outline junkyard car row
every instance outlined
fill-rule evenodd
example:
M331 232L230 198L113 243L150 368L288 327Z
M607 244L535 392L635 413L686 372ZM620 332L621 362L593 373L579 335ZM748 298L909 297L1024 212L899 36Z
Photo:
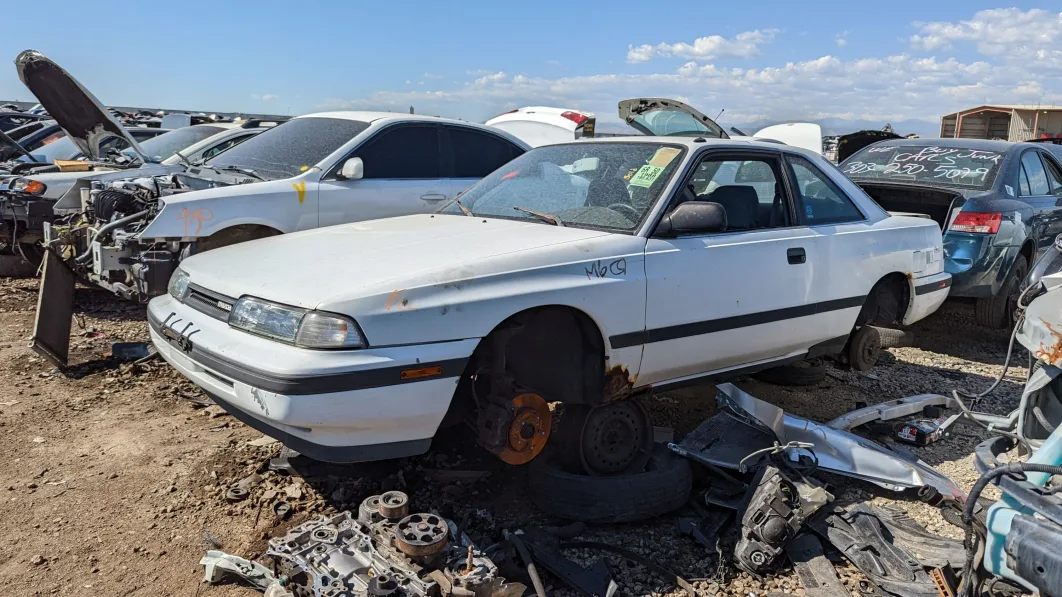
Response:
M1035 454L1028 469L1050 476L1062 455L1057 302L1062 166L1056 146L965 140L896 139L870 143L835 165L824 157L820 128L797 122L732 136L705 115L677 100L637 97L617 104L630 135L600 137L593 114L574 109L527 107L502 114L483 125L437 117L369 111L323 112L286 119L183 123L164 115L116 115L45 55L26 50L15 61L19 75L47 113L12 113L4 123L0 216L11 253L44 263L33 348L65 366L75 280L104 288L123 299L147 303L147 326L156 353L235 418L315 460L347 464L425 454L442 428L466 424L479 445L508 464L531 464L533 500L544 512L596 522L633 520L685 505L693 484L689 461L707 467L720 483L704 504L735 504L742 526L734 563L754 575L767 572L812 528L887 592L904 597L942 586L934 571L962 572L963 592L985 572L1033 590L1050 585L1051 577L1006 557L1048 558L1007 535L1012 528L1040 527L1052 507L1015 498L992 507L999 518L980 525L984 564L913 562L912 578L899 582L891 558L915 558L894 545L873 544L876 560L854 548L860 510L844 509L812 474L821 469L963 511L970 534L975 499L930 466L850 433L855 427L935 408L960 408L961 414L920 427L904 440L933 442L960 421L1006 431L1015 444L983 448L978 464L1011 495L1040 491L1018 466L1003 470L994 457L1017 444ZM826 424L796 418L727 384L720 386L721 413L664 451L640 398L682 386L755 374L820 381L825 360L866 372L906 327L934 314L949 295L974 298L980 325L1015 328L1014 336L1040 361L1018 410L1004 419L970 411L960 396L922 395ZM390 492L364 500L359 512L306 522L270 544L269 554L286 563L283 575L217 551L204 558L209 581L221 567L271 591L296 575L321 594L395 595L399 578L405 594L514 595L493 562L448 520L433 514L409 514L406 495ZM681 491L639 496L645 510L578 516L618 478L634 487L651 473L670 475ZM560 566L548 538L533 534L510 540L526 563ZM367 566L373 573L352 573L343 562ZM583 482L575 498L562 488Z

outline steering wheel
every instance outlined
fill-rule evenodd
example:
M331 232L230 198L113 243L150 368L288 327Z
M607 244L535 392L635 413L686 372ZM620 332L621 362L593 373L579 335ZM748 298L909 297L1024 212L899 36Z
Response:
M625 212L631 216L628 219L635 223L641 218L641 214L634 208L627 204L615 203L607 206L607 209L619 212Z

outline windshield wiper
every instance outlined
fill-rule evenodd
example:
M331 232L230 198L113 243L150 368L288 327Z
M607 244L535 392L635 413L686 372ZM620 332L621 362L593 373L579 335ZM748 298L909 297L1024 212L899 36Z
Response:
M183 164L190 167L194 165L190 160L179 151L175 151L175 154Z
M513 209L522 212L535 216L544 221L550 222L559 227L565 227L562 221L557 215L532 210L519 206L514 206Z
M231 165L229 166L224 166L220 168L213 168L217 171L234 171L256 178L261 181L265 181L265 178L254 170L250 168L246 168L238 166Z
M454 198L454 202L465 215L470 217L474 217L473 212L469 208L465 206L460 202L459 198Z

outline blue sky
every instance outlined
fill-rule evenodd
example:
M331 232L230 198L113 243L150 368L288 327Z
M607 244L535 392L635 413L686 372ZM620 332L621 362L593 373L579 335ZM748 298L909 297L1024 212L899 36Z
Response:
M142 3L121 12L93 3L60 1L49 5L43 26L7 27L0 39L0 57L11 59L22 49L35 48L60 63L105 103L210 110L298 113L347 108L407 109L480 121L518 105L547 104L595 111L603 121L614 117L616 100L638 95L682 98L712 116L725 107L727 123L824 118L935 121L944 113L982 102L1062 104L1062 20L1059 2L1027 2L1018 6L977 1L816 2L812 10L792 1L648 3L644 2L351 2L335 0L326 2L220 2ZM0 98L31 100L9 61L0 71Z

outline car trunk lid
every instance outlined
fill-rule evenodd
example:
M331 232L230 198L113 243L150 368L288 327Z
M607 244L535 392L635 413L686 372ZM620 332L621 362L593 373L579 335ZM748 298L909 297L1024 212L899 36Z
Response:
M664 98L635 98L620 101L618 105L619 118L627 124L645 135L658 136L701 136L726 139L730 136L711 118L680 101Z
M141 158L147 161L138 143L123 128L99 100L59 65L35 50L27 50L20 53L15 60L16 68L20 79L39 100L51 116L62 127L85 156L94 162L103 158L101 147L106 140L116 137L123 139Z
M888 184L860 181L855 180L860 187L884 209L893 215L912 215L926 217L934 220L942 231L946 231L959 212L966 201L964 194L960 190L924 185Z

